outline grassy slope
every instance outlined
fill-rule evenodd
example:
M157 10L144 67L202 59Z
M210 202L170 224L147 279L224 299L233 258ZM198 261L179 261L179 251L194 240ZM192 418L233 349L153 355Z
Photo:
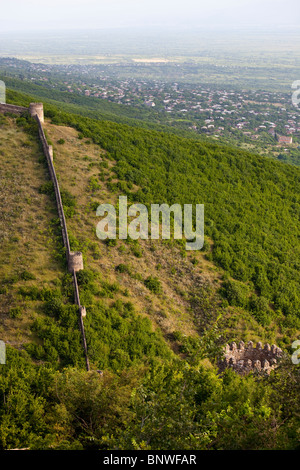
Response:
M111 247L96 238L96 226L99 220L96 216L95 203L116 203L118 197L107 188L106 182L114 162L110 162L104 180L98 189L92 191L89 187L91 178L98 177L105 152L101 152L98 146L88 143L87 139L79 140L77 132L71 128L53 125L47 122L45 126L50 140L55 145L55 165L61 186L73 195L76 199L77 207L76 214L72 219L68 219L68 228L73 249L80 248L85 253L85 267L101 272L103 278L111 283L117 282L121 284L123 289L129 290L125 297L133 301L138 311L142 313L148 313L162 328L168 335L175 329L182 330L186 335L195 333L187 303L183 301L180 294L175 291L186 290L187 285L191 282L188 275L194 274L199 275L200 267L195 269L189 260L181 260L179 256L179 250L173 252L161 243L155 252L152 252L150 243L142 245L143 255L141 259L134 255L131 245L120 241L116 247ZM163 284L164 295L159 297L150 293L141 280L150 275L159 276ZM115 268L122 263L130 266L131 275L120 275ZM171 274L172 269L183 271L179 285L177 276ZM210 266L211 273L210 277L217 277L214 267ZM116 295L111 303L122 296L122 291ZM56 144L59 139L64 139L65 144L61 145ZM163 265L159 273L159 264ZM142 279L133 279L137 275ZM204 258L202 253L201 257L204 263Z
M107 295L103 290L95 296L95 301L101 301L110 310L118 299L132 303L138 316L148 317L154 330L161 331L166 341L175 352L179 352L180 341L175 339L177 330L189 337L196 337L198 325L195 310L190 297L210 287L213 291L221 285L222 271L207 260L204 253L192 253L183 259L180 247L159 242L154 245L149 241L135 245L125 242L118 241L117 246L109 246L96 238L95 229L98 221L94 209L99 202L116 202L117 194L112 192L107 184L112 175L111 171L115 162L106 159L105 152L85 139L78 139L78 134L73 128L52 125L48 120L45 125L48 137L55 149L55 164L61 187L76 198L75 215L67 220L72 248L83 250L86 268L95 272L99 276L98 286L117 286L112 295ZM21 296L18 289L32 287L55 289L66 273L66 268L58 252L61 241L57 232L52 227L51 220L56 217L56 206L49 196L40 193L39 189L49 178L38 143L17 126L14 119L6 118L6 122L0 128L2 172L4 193L1 226L2 243L1 258L1 282L1 339L18 348L29 342L43 344L40 337L32 331L31 326L36 318L45 316L42 307L43 302ZM250 314L239 309L229 308L223 311L223 333L233 339L274 340L274 336L258 325ZM151 292L143 282L150 275L159 279L163 292L159 294ZM94 318L89 305L89 299L82 296L88 308L88 316L86 320L88 340L90 327L97 336L97 327L93 324ZM99 189L93 191L89 188L91 177L101 174L102 181ZM127 265L128 272L120 273L115 268L121 264ZM24 272L29 272L35 279L23 280ZM58 144L58 139L64 139L65 144ZM211 303L216 301L212 292Z
M134 304L137 313L150 319L153 328L163 332L165 338L174 350L179 351L175 333L179 330L185 335L194 337L205 322L210 323L217 315L211 311L220 311L222 317L220 324L224 340L259 340L279 343L282 333L275 316L267 328L258 323L250 311L237 307L222 307L215 291L222 285L223 271L202 253L183 254L181 248L173 244L143 242L135 244L118 241L117 246L109 246L98 240L95 235L96 224L95 209L100 202L116 202L118 192L116 174L113 170L116 162L103 150L86 139L80 139L74 128L54 125L46 120L45 126L55 150L55 164L62 187L75 197L76 203L75 217L68 219L72 248L82 250L84 254L86 267L95 271L98 276L98 284L102 289L94 296L94 300L102 302L109 313L117 299ZM118 135L118 151L121 155L124 150L127 161L135 168L143 168L145 155L140 161L135 161L136 156L133 151L144 150L143 143L148 144L147 139L157 138L156 146L162 150L171 145L171 152L176 148L176 153L185 154L187 150L196 148L196 142L169 136L140 129L136 130L137 145L129 139L133 128L102 122L99 128L99 140L106 140L106 136ZM269 167L276 167L276 173L292 177L292 168L264 160L239 151L208 144L202 156L209 156L209 163L215 165L216 157L211 158L210 152L219 152L217 159L222 158L236 159L237 171L247 163L248 170L259 163L260 168L267 172ZM25 306L23 298L17 295L20 275L12 284L16 285L13 289L6 287L3 292L10 299L3 302L7 325L11 322L15 337L19 334L19 319L9 319L10 308L19 307L28 311L27 319L35 313L29 301ZM6 141L5 152L9 157L13 151L10 132L21 133L12 120L9 125L3 128L3 137ZM151 293L143 283L149 275L159 278L162 288L162 294ZM33 98L11 91L9 100L25 105ZM155 167L148 161L150 169L142 171L147 178L149 189L152 176L156 178ZM219 195L221 181L225 182L231 170L226 166L226 177L218 175L216 183ZM100 186L92 191L90 187L91 176L95 178ZM10 267L3 271L21 271L13 259ZM94 126L94 121L82 118L82 126ZM215 179L221 167L221 163L211 171ZM120 273L116 268L121 264L126 265L126 272ZM55 260L55 245L48 241L52 255ZM42 282L56 283L54 274L52 282L48 275ZM23 336L32 337L30 332L23 328ZM39 151L35 140L31 152ZM2 253L3 258L12 248L5 248ZM86 321L91 325L94 319L92 314ZM90 298L82 298L89 308ZM64 145L57 144L60 138L66 140ZM22 206L24 213L30 213L28 207ZM48 224L46 229L51 236L48 212ZM45 196L35 194L40 202ZM31 200L31 194L25 194L25 199ZM37 249L32 259L38 260ZM56 110L46 103L46 109ZM74 122L70 114L66 121ZM13 190L10 196L10 205L13 200ZM166 186L161 186L159 190L166 191ZM51 201L53 212L55 218L55 207ZM45 269L51 269L47 260ZM27 176L33 172L28 168ZM141 177L141 182L145 187L145 181ZM58 276L64 274L64 267ZM26 281L27 285L36 282ZM37 236L33 242L38 243ZM120 180L121 188L124 181ZM24 252L21 245L22 257Z
M1 235L0 310L0 337L6 344L19 348L25 347L35 360L46 360L57 366L59 356L63 364L82 365L82 351L78 326L76 309L72 309L73 301L72 280L67 272L55 202L51 195L41 193L41 189L50 179L43 154L36 135L30 135L11 117L1 117L0 130L1 176L2 195L1 202L2 216L0 222ZM92 368L106 367L119 368L131 344L131 358L126 359L128 363L141 360L146 351L164 355L172 354L160 334L152 333L151 321L139 321L139 315L129 307L128 319L122 320L118 310L110 309L117 299L111 295L114 290L121 293L120 286L116 287L106 274L109 269L103 270L101 265L94 263L98 269L94 269L98 281L96 289L104 288L96 297L102 305L94 306L94 318L89 310L92 322L90 339L91 343ZM69 160L65 160L66 180L73 185L78 173L86 172L87 159L99 158L99 148L80 143L71 145L68 154ZM121 333L115 324L115 340L119 345L119 362L116 358L113 366L106 357L108 354L114 355L114 346L110 352L110 337L101 337L104 327L113 334L113 322L117 322L123 330L131 325L133 330L120 338ZM89 244L85 231L75 224L72 237L72 224L70 224L70 236L74 248L75 236L82 240L82 244ZM83 228L88 227L90 217L79 198L79 216L82 220ZM70 168L77 159L85 161L83 168L72 168L74 177L70 177ZM89 308L90 298L81 288L82 299ZM138 340L131 337L141 328L143 332ZM77 189L80 195L80 191L87 182L83 178ZM106 356L95 353L101 347L105 349ZM86 268L93 268L93 264L86 262ZM125 294L124 303L128 304L129 298ZM99 322L99 316L103 315L104 323ZM62 189L66 189L70 186L66 182ZM119 304L118 309L123 311L123 307Z
M117 180L115 174L111 171L115 165L114 161L106 159L106 153L86 139L82 140L78 139L78 134L73 128L54 125L47 121L45 125L48 135L55 148L55 167L60 179L61 188L68 190L76 198L77 204L76 216L68 220L68 227L73 245L73 249L81 249L84 253L86 267L100 272L103 278L112 283L121 284L121 291L114 296L113 301L106 301L112 303L119 297L125 299L122 293L126 292L126 298L134 304L138 312L149 317L156 328L161 328L166 339L171 341L171 345L175 351L178 345L174 342L173 333L178 330L187 335L197 336L197 326L196 309L191 300L191 296L198 295L209 286L215 291L221 286L222 270L209 261L204 252L184 252L178 247L161 242L141 241L135 246L119 240L116 246L110 246L98 240L95 232L98 221L95 208L102 203L115 203L118 195L111 191L107 185L108 180L114 184ZM242 340L258 339L275 341L274 335L260 326L249 313L235 308L230 308L223 311L222 325L224 336ZM158 295L151 292L146 288L143 281L149 276L156 277L161 281L163 293ZM91 177L99 178L100 173L100 188L91 192L89 185ZM124 263L129 269L129 273L119 273L115 268ZM59 139L63 139L66 143L62 145L57 144Z
M5 122L0 115L0 149L1 161L0 238L1 242L0 259L1 270L0 275L0 280L3 284L1 290L0 317L0 336L2 340L17 346L32 339L32 335L29 329L38 309L39 302L29 302L18 294L19 287L38 286L45 286L54 287L58 278L62 278L64 266L58 257L57 246L60 242L59 238L51 225L51 219L57 217L55 203L46 195L40 194L39 189L48 179L47 170L43 162L38 142L17 126L14 119L6 118ZM26 272L36 279L26 280Z

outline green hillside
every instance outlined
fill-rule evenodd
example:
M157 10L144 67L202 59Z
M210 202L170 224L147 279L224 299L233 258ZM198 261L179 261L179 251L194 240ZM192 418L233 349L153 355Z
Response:
M31 101L33 96L38 100L46 102L46 107L52 104L61 110L86 116L101 120L105 120L128 125L150 129L169 131L180 134L189 134L189 132L169 126L160 123L160 117L158 113L148 109L135 108L110 102L104 99L100 100L96 98L75 95L62 91L56 90L32 83L22 81L14 77L4 75L0 75L9 88L7 97L8 101L15 102L16 99L20 100L27 105Z
M54 147L54 164L59 179L72 250L83 251L85 269L78 273L82 304L87 308L86 333L92 372L85 371L71 283L66 267L51 185L38 139L36 123L29 117L2 116L0 123L0 144L3 204L2 244L1 297L1 334L7 345L7 364L0 366L0 448L65 449L294 449L299 446L299 368L290 362L291 345L300 333L299 225L300 209L300 169L228 147L222 147L170 134L64 112L53 105L45 103L46 117L45 128L48 140ZM130 203L205 204L205 246L200 252L186 252L183 243L176 241L132 241L102 242L96 238L96 207L103 202L116 203L118 195L127 195ZM242 340L276 343L288 356L270 376L252 374L242 377L229 370L223 376L218 373L215 362L225 342ZM10 91L10 101L26 106L30 97Z
M84 137L91 139L108 153L108 157L116 162L112 169L119 180L110 184L112 191L127 194L130 200L147 204L156 203L205 204L205 233L214 245L207 257L223 269L228 288L226 297L229 303L252 310L254 315L259 306L265 305L264 314L259 319L265 327L273 321L279 326L299 329L300 286L299 269L299 233L300 169L276 162L245 152L210 144L206 144L170 135L137 129L106 122L99 122L89 119L84 119L51 110L48 114L54 124L74 126ZM233 299L228 292L237 292ZM134 184L140 189L132 189Z

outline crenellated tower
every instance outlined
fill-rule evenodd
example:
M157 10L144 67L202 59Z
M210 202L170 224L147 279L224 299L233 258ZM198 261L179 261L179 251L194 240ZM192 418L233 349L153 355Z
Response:
M253 342L249 341L246 346L243 341L240 341L238 345L234 342L225 345L223 356L219 361L218 366L220 371L223 371L227 368L231 368L240 374L245 375L253 371L263 371L268 374L276 367L283 353L281 349L275 345L270 346L267 342L264 346L259 341L254 348Z

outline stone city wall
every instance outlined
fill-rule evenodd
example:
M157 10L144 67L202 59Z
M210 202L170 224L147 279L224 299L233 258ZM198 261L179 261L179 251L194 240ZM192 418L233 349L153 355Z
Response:
M31 103L28 108L7 104L0 104L0 112L4 113L8 112L16 114L21 114L28 112L37 121L38 127L39 137L42 144L43 152L46 158L51 179L53 183L58 213L62 231L63 242L66 250L66 255L69 273L72 273L74 290L74 302L78 305L79 319L79 325L82 337L86 366L87 370L90 370L89 362L87 352L87 344L85 334L83 319L86 315L86 311L85 307L81 305L77 280L76 272L84 269L82 253L80 252L71 252L70 247L66 221L58 182L53 162L53 150L52 146L48 144L43 128L44 116L43 103Z
M28 111L28 108L14 105L0 103L0 113L5 113L22 114Z

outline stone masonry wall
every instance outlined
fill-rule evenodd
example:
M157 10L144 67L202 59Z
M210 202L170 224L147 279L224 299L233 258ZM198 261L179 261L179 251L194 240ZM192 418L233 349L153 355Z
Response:
M225 345L223 357L220 360L218 365L220 371L224 371L226 368L230 368L243 375L250 373L252 371L263 371L268 374L277 366L278 362L282 356L282 350L275 345L270 346L268 343L263 346L261 342L256 343L258 344L254 348L252 341L249 341L246 346L242 340L237 347L235 342Z
M71 252L70 247L66 222L58 183L53 162L53 147L48 145L40 118L39 114L35 114L34 117L38 124L40 139L42 143L44 153L46 157L50 174L54 187L57 205L62 231L64 245L66 250L66 254L69 272L71 272L73 277L74 293L74 302L78 305L79 313L79 325L82 336L82 339L87 370L91 370L90 369L87 351L87 345L83 320L86 315L86 309L81 305L76 273L83 268L82 252Z
M28 108L7 104L0 104L0 113L10 112L16 114L22 114L25 112L29 112L32 117L37 121L39 136L43 148L43 152L46 158L51 179L53 183L57 206L62 232L63 242L66 250L66 254L69 272L71 272L73 277L74 295L74 302L78 305L79 317L79 326L81 331L86 365L86 369L90 371L87 349L87 344L85 334L83 319L86 315L86 311L85 307L81 305L77 280L76 272L84 268L82 254L81 252L71 252L70 247L66 221L58 182L53 162L53 150L52 146L49 146L44 132L42 124L44 121L43 103L31 103Z
M0 103L0 112L3 113L24 114L23 113L29 110L27 109L29 108L13 105Z

